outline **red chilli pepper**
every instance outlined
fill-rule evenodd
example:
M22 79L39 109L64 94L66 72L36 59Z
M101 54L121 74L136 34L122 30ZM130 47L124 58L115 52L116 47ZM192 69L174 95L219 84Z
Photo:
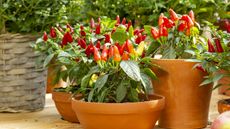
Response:
M117 27L120 23L120 18L118 14L116 17L116 22L117 20L116 25Z
M129 55L128 52L125 51L122 55L122 60L128 60L129 59Z
M201 66L203 65L199 64L196 66L197 69L205 73L206 73L206 70Z
M157 28L153 27L151 29L151 34L152 36L156 41L159 37L159 32Z
M162 25L161 24L159 31L159 36L163 36L167 37L168 35L168 33L167 28Z
M126 24L126 18L123 18L122 22L120 23L124 25Z
M135 54L135 51L132 43L128 40L126 40L126 46L129 53L134 54Z
M127 50L127 46L126 43L123 43L122 46L121 45L119 49L120 55L123 55L124 51Z
M43 37L43 41L47 42L46 41L48 40L48 36L46 32L44 32Z
M73 41L72 35L68 32L67 31L64 35L63 39L62 40L62 46L68 45L66 44L68 43L72 43Z
M118 46L113 46L114 50L114 56L113 60L117 62L121 61L121 58L120 53L117 47Z
M105 61L107 61L108 53L108 49L106 43L105 45L104 43L103 48L101 56L101 59Z
M208 52L212 52L211 53L215 52L214 46L212 44L209 38L208 41Z
M95 46L93 47L94 51L94 58L95 62L97 62L101 60L101 56L97 48Z
M166 17L163 17L164 22L163 25L167 28L171 28L176 25L175 24L172 20L171 20Z
M81 39L78 39L78 44L80 47L85 49L86 48L86 44L85 40Z
M142 41L142 34L140 32L135 40L135 43L138 44Z
M96 49L97 47L100 51L101 42L100 44L100 41L97 41L96 45Z
M96 24L96 28L95 32L96 34L100 34L101 32L100 28L101 30L100 25L99 23L97 26Z
M93 47L94 47L92 43L92 41L87 47L85 51L85 55L86 53L87 57L91 57L90 56L94 51Z
M193 25L194 27L194 23L191 18L187 15L182 15L181 20L182 20L186 21L188 29L189 27L190 29Z
M174 10L170 8L169 11L170 15L170 19L173 21L177 21L179 19L178 15L174 12Z
M218 53L220 53L224 52L223 48L220 42L220 39L215 39L215 43L216 47Z
M132 21L130 20L128 23L128 25L126 31L128 32L131 25L132 25Z
M108 34L103 35L105 36L105 41L103 42L107 43L110 43L111 42L110 39L110 35Z
M178 27L178 31L183 32L187 27L186 23L182 22L183 23L180 23Z
M56 38L57 36L57 35L54 28L52 26L50 29L50 34L51 38Z
M112 46L110 46L109 51L109 58L113 58L114 54L114 47Z
M95 28L95 23L93 18L91 18L90 23L90 25L91 29Z
M135 29L134 31L134 35L137 35L139 33L139 29Z

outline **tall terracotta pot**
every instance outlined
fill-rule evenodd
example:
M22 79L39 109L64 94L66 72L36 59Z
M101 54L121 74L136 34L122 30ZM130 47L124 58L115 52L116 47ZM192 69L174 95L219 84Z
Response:
M53 91L52 94L52 99L54 100L55 104L56 107L59 113L63 118L65 120L71 122L79 122L77 117L75 113L72 108L71 102L72 98L72 95L69 93L63 92L59 92Z
M49 68L48 66L47 79L47 84L46 91L47 93L51 93L52 92L54 88L62 87L66 87L67 85L67 83L62 80L58 80L60 81L58 83L54 85L53 83L53 79L54 80L56 75L55 74L55 66L50 66Z
M153 95L148 97L152 100L143 102L125 103L103 103L85 102L78 99L73 99L72 102L72 106L78 117L80 122L82 125L84 129L153 129L157 120L158 120L161 112L164 107L164 97L157 95Z
M208 122L208 117L209 107L212 90L212 85L199 86L203 80L205 73L204 73L197 69L193 69L193 66L197 63L191 62L187 62L183 60L171 60L153 59L153 63L159 65L162 69L153 68L153 70L156 74L160 80L153 81L153 87L156 93L165 96L166 100L166 105L160 118L159 122L159 126L165 128L187 129L200 128L206 127Z

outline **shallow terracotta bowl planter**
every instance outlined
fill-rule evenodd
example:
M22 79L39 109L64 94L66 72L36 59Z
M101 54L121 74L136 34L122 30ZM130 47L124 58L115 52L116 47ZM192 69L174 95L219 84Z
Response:
M222 99L224 100L219 100L218 103L218 112L221 113L225 112L226 111L230 111L230 99Z
M164 97L163 97L159 95L151 95L150 97L150 101L141 102L129 103L103 103L85 102L77 99L73 99L72 101L72 105L73 109L78 116L79 120L82 125L84 129L153 129L155 125L155 124L159 117L163 108L164 108Z
M75 113L72 108L71 102L72 96L70 93L62 92L57 92L53 91L52 94L52 98L54 101L57 109L59 113L62 117L65 120L71 122L75 122L73 123L79 122L77 117Z

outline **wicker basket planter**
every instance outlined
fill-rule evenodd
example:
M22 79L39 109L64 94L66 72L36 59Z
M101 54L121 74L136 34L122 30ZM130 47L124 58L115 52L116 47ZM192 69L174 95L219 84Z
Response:
M12 34L6 33L8 34L1 34L0 37L0 112L22 112L35 111L43 109L45 102L45 72L43 69L36 67L36 62L39 55L35 55L30 45L31 42L35 41L36 37L29 35Z

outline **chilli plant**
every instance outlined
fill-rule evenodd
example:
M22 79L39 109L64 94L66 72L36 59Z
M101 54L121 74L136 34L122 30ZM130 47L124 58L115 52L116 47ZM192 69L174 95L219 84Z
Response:
M76 42L79 47L83 50L86 56L85 60L91 63L88 73L81 79L80 85L80 89L77 93L81 93L85 101L92 102L131 102L144 101L148 99L148 94L152 88L151 78L155 79L156 78L155 74L151 71L150 67L152 66L151 59L147 57L144 57L144 51L147 44L145 41L146 35L143 33L144 29L133 29L131 21L127 22L124 17L121 21L118 15L116 20L111 20L103 17L98 19L97 24L92 18L90 22L90 26L76 25L74 33L75 37L70 36L62 41L61 43L65 49L65 44L73 44ZM69 41L68 39L75 39Z
M208 73L208 75L204 81L201 85L209 84L210 83L219 81L221 78L226 77L230 77L230 43L230 34L225 31L217 30L217 27L216 27L209 23L210 28L210 32L212 37L211 39L207 39L206 45L204 47L203 51L197 53L197 58L201 63L200 68L203 68L203 71ZM219 88L217 87L224 85L217 82L214 88ZM223 84L226 85L230 86L230 84Z
M148 33L152 35L153 39L151 39L153 43L151 44L147 53L148 55L152 55L153 56L157 54L163 55L162 56L162 58L171 59L187 59L194 58L194 51L197 51L200 44L202 44L201 40L200 39L201 37L199 28L200 28L199 24L195 21L195 17L193 11L191 10L188 15L186 14L183 15L177 14L171 9L169 9L169 12L170 18L167 18L163 13L159 16L158 23L158 27L145 26L146 30L148 30Z

